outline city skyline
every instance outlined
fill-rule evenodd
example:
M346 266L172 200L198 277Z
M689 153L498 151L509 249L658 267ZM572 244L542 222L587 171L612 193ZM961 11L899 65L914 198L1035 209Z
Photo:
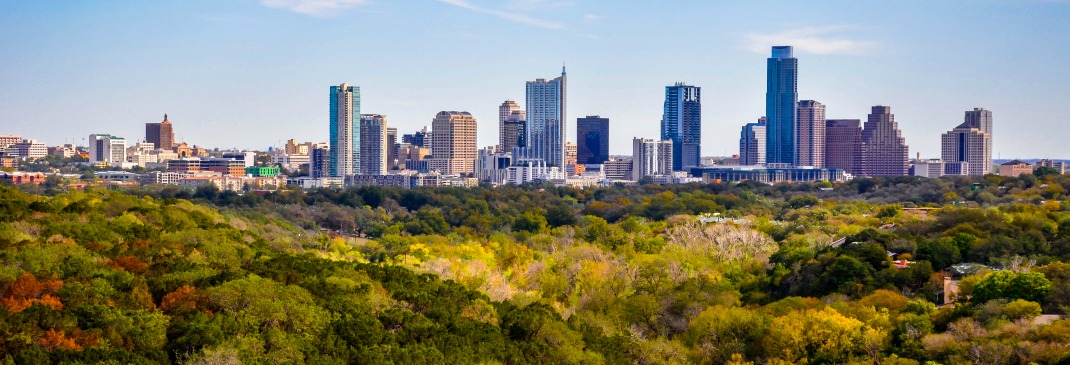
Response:
M993 142L993 158L1069 157L1058 148L1066 127L1057 123L1060 102L1070 96L1064 85L1070 72L1059 66L1067 51L1046 46L1070 36L1070 26L1060 21L1069 6L1055 2L955 2L909 6L838 3L836 12L823 13L800 4L693 4L686 13L670 9L646 18L638 4L524 2L496 5L472 0L479 9L497 9L520 17L506 17L456 6L456 1L409 4L370 3L333 9L283 8L242 1L230 3L140 4L41 4L26 2L0 4L0 42L10 56L0 62L0 130L52 144L86 144L85 135L101 132L139 140L145 123L159 121L159 114L168 112L175 123L176 140L204 146L265 149L291 138L316 142L329 139L321 128L308 127L325 123L322 86L347 82L364 88L366 111L388 115L401 134L421 129L441 110L470 110L478 120L491 120L502 99L522 100L521 82L549 74L564 61L571 71L567 115L603 115L619 126L610 137L611 155L627 154L632 136L657 137L664 85L678 79L704 87L711 103L703 109L703 155L732 155L736 150L739 126L763 115L763 61L770 45L793 45L800 63L799 97L824 102L829 118L864 119L871 105L891 105L912 153L934 158L940 155L940 135L961 119L961 111L981 107L997 112L1005 126L1034 121L1038 128L1002 129ZM337 35L322 36L324 29L358 19L375 24L416 24L428 11L463 20L464 26L452 26L436 18L427 25L395 33L372 30L337 45ZM712 20L692 34L669 37L658 27L678 18ZM505 52L486 57L503 39L547 50L521 60ZM380 50L378 57L323 57L329 52L349 53L346 48ZM478 146L495 145L497 125L482 123ZM462 48L461 58L425 60L420 56L450 48ZM662 48L675 57L659 59L633 54L636 48ZM742 16L775 6L787 9L758 19ZM233 93L222 85L247 84L245 95ZM860 17L875 11L889 13L889 20ZM135 29L153 29L117 42ZM78 115L78 123L69 122L72 110ZM83 55L75 59L61 55L72 52ZM906 19L906 31L894 18Z

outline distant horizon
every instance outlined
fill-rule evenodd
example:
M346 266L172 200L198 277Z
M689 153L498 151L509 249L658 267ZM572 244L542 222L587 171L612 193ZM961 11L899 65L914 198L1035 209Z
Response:
M478 123L478 146L497 144L497 106L507 99L523 104L524 82L556 77L563 62L569 70L566 140L575 141L576 119L595 114L610 119L610 154L628 154L632 137L657 138L665 87L681 82L703 88L701 156L737 155L740 127L764 115L765 61L772 45L792 45L799 60L799 100L817 100L828 107L827 119L865 119L871 105L891 105L912 157L935 158L940 156L940 135L961 124L964 112L979 106L994 112L993 157L1066 155L1063 101L1070 98L1070 70L1062 66L1070 50L1050 45L1070 42L1069 3L1041 1L956 1L924 5L833 3L819 9L795 3L729 4L694 3L653 11L643 4L527 0L495 5L488 1L431 1L411 5L356 1L296 0L287 2L69 3L7 2L0 5L0 47L7 57L0 61L0 134L40 140L48 145L82 144L91 133L109 133L134 141L144 140L144 123L161 121L166 112L175 125L176 140L207 147L265 150L291 140L319 142L328 140L328 87L345 82L362 88L362 112L385 115L401 135L429 126L438 110L471 111ZM362 24L349 32L337 32L339 25ZM690 24L687 32L674 31L677 24Z

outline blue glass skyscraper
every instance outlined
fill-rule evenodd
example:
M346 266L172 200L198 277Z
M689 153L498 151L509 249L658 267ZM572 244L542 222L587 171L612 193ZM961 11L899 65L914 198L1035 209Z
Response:
M530 154L546 161L548 165L553 166L564 167L565 163L566 85L566 70L562 66L562 72L560 77L550 80L540 79L526 82L526 136L525 141Z
M338 86L330 86L330 129L329 175L333 177L343 177L359 173L360 160L359 149L360 134L359 130L360 110L360 94L359 87L343 83Z
M686 85L682 83L677 83L666 88L663 118L661 122L661 140L673 140L673 171L680 171L700 166L701 124L701 108L700 87Z
M797 59L793 57L791 46L774 46L772 50L772 56L767 61L767 84L766 107L767 124L766 149L766 164L778 167L796 165L796 140L795 131L798 103L797 83L798 77L798 68Z

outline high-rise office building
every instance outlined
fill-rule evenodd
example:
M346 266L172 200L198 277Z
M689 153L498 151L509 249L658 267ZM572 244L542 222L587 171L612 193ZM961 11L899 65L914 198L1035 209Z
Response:
M174 137L173 126L166 113L162 122L156 123L146 123L146 132L145 141L153 144L155 149L172 149L174 142Z
M506 126L506 120L516 112L524 112L516 101L507 100L498 107L498 152L509 152L513 151L513 147L516 147L516 143L510 143L510 147L506 148L506 139L512 140L516 138L515 133L516 124ZM506 131L506 127L513 127L514 131ZM526 121L526 112L524 118Z
M992 115L991 111L981 108L975 108L971 111L966 111L963 126L966 126L970 128L976 128L987 134L991 137L993 135L992 122Z
M526 112L519 110L512 110L509 115L499 121L500 132L499 139L498 152L508 153L512 153L516 147L526 147Z
M609 158L608 148L609 122L608 118L603 118L596 115L577 119L577 162L580 164L601 164Z
M859 176L863 175L863 146L861 122L857 119L828 119L826 123L825 138L825 167L830 168L839 168L852 175Z
M565 128L566 116L566 75L565 70L563 66L561 76L552 80L539 79L526 82L527 141L527 147L531 150L529 154L537 158L544 159L549 166L564 167L566 132Z
M124 138L115 136L108 134L91 134L89 137L89 160L93 162L120 163L126 162L126 146Z
M700 166L701 124L701 106L700 87L690 86L677 82L674 86L666 86L663 117L661 123L661 140L673 140L673 170L681 171Z
M576 144L568 140L565 145L566 154L565 161L565 165L577 165L577 159L578 148Z
M309 176L313 178L319 178L330 177L330 168L329 164L330 160L330 146L326 143L313 144L309 152Z
M672 173L673 169L673 140L667 140L659 141L651 139L633 138L632 175L632 181L638 181L645 177L657 175L668 175Z
M772 50L772 56L767 59L767 85L766 102L767 132L766 163L770 166L777 167L792 166L796 165L795 157L796 151L795 120L797 116L798 96L797 91L798 69L797 59L793 57L792 46L774 46Z
M387 127L386 145L385 146L387 150L387 170L392 170L396 169L397 165L398 144L397 143L398 130L394 127Z
M811 100L803 100L798 103L796 126L796 166L811 166L817 168L825 168L825 147L826 129L825 106L818 102Z
M943 161L952 163L965 162L969 165L965 174L976 176L981 176L992 173L992 144L991 140L992 120L991 112L982 108L975 108L974 110L965 112L964 122L952 130L942 135L941 144L942 157Z
M433 131L431 149L432 158L429 163L431 169L439 171L444 174L474 174L474 167L477 154L476 120L469 112L443 111L437 114L432 124Z
M359 174L368 175L383 175L388 171L387 160L389 152L387 146L387 121L385 116L376 114L361 114L359 124L359 133L360 137L359 148L361 161L359 167Z
M906 176L909 172L909 154L908 147L888 106L878 106L873 107L862 132L864 145L863 156L863 175L868 177L889 176Z
M766 162L766 117L761 117L758 122L745 124L741 131L739 157L740 155L740 165L764 165Z
M330 86L330 138L329 177L343 177L360 172L360 150L359 146L360 138L359 122L360 116L360 88L343 83L338 86Z
M402 137L402 142L413 146L424 148L430 148L431 138L432 132L425 126L421 130L416 132L412 134L404 134Z

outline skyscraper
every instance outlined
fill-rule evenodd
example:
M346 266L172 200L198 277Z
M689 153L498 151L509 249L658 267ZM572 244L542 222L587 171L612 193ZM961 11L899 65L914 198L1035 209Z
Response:
M469 112L443 111L437 114L432 123L432 138L431 149L432 157L429 163L431 169L439 171L444 174L474 174L475 161L477 157L476 120Z
M406 143L416 147L420 147L429 148L430 146L432 132L428 130L426 126L423 129L412 134L404 134L402 137L402 143Z
M526 115L515 101L506 99L499 107L499 139L498 152L511 152L513 147L517 147L515 142L517 130L515 122L507 124L508 120L513 113L518 112L524 113L524 118L526 121Z
M387 170L392 170L396 169L397 163L397 156L398 148L397 139L398 133L397 128L393 127L387 127L386 144L385 146L387 150Z
M798 103L796 126L796 166L810 166L822 169L825 165L825 146L826 130L825 105L812 100L803 100Z
M672 173L673 169L673 140L667 140L659 141L651 139L635 138L633 140L632 177L633 181L638 181L644 177L656 175L667 175Z
M564 145L566 138L565 132L566 110L566 76L565 69L563 66L561 76L552 80L539 79L526 82L527 136L526 140L531 156L544 159L550 166L564 167L565 152Z
M987 134L991 137L993 133L992 126L992 116L991 111L981 108L975 108L971 111L966 111L964 123L961 125L971 128L976 128Z
M764 165L766 162L766 117L761 117L758 122L745 124L741 130L740 145L740 165Z
M858 177L863 174L863 146L861 122L857 119L830 119L826 121L825 156L825 166L829 168L838 168Z
M329 163L330 161L330 148L329 144L323 143L318 143L313 145L309 152L309 176L313 178L319 178L330 177Z
M361 160L359 167L359 174L370 175L383 175L388 171L387 160L389 152L387 146L387 121L385 116L374 114L360 114L359 130L360 140L359 147Z
M526 147L526 112L519 110L512 110L509 115L499 122L500 135L499 136L499 152L508 153L512 153L516 147Z
M797 92L798 67L797 60L793 57L792 46L774 46L772 50L772 57L767 59L767 91L766 96L767 136L766 159L767 165L775 167L792 166L796 165L795 157L796 151L795 121L797 114L798 97Z
M124 138L108 134L91 134L89 137L89 160L93 162L104 162L109 164L126 162L126 146Z
M992 172L992 145L991 141L992 119L991 112L982 108L976 108L972 111L966 111L964 122L952 130L942 135L941 146L943 161L951 163L966 162L968 166L968 171L949 171L948 174L957 173L966 175L981 176Z
M601 164L609 159L608 146L609 122L608 118L603 118L596 115L577 119L577 159L579 164Z
M700 166L701 122L701 108L700 87L690 86L677 82L674 86L666 86L663 118L661 122L661 140L673 140L673 170L680 171Z
M330 130L329 177L343 177L360 172L360 133L358 124L360 117L360 94L359 87L344 83L338 86L330 86Z
M145 141L154 144L154 148L159 149L172 149L174 142L173 124L168 120L168 116L166 113L162 122L156 123L146 123L146 134Z
M887 176L904 176L909 174L908 148L894 119L894 115L890 112L890 106L873 106L862 133L864 146L863 155L863 175L868 177Z

